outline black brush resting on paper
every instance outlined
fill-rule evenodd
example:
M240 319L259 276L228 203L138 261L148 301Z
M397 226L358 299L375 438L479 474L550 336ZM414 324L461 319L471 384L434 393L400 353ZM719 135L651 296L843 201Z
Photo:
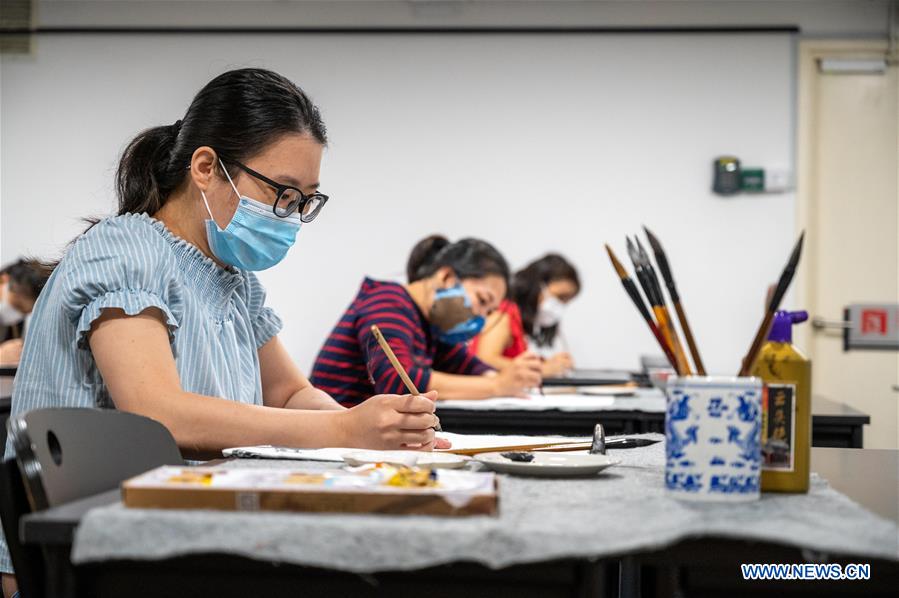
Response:
M656 261L665 283L679 320L698 374L705 376L706 372L704 365L680 298L666 254L659 240L645 225L644 231L653 250Z
M782 300L793 278L800 259L804 238L804 230L800 236L783 271L767 308L765 316L743 361L738 376L748 376L757 358L759 352L769 332L775 312L779 309Z

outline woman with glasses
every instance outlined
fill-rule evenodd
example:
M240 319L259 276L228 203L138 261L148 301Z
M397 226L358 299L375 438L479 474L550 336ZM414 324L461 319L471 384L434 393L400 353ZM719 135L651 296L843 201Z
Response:
M150 417L166 425L183 451L189 454L213 454L227 447L267 444L301 447L335 446L431 449L435 444L434 396L377 396L347 411L325 393L313 387L293 363L277 336L283 322L265 303L266 293L253 271L270 268L283 259L303 225L313 222L329 198L318 191L320 162L327 135L318 110L301 90L279 74L259 69L242 69L221 74L200 90L180 121L141 132L125 149L117 171L118 214L96 223L70 245L39 297L24 347L12 399L12 415L43 407L112 407ZM0 545L0 570L11 571L8 557Z
M534 355L523 355L498 372L474 356L467 347L467 342L480 331L487 316L500 304L507 292L509 269L503 256L491 245L481 240L468 238L451 243L444 237L435 235L422 240L413 249L407 265L408 285L365 278L356 296L330 335L317 358L312 373L312 382L346 406L362 404L374 393L403 393L403 383L371 333L371 326L376 324L417 388L439 392L440 399L480 399L498 396L520 396L540 384L539 361Z
M480 359L497 368L505 367L530 349L542 357L541 373L545 377L561 376L573 367L572 359L561 339L559 327L566 307L580 292L580 281L576 268L559 254L546 254L513 275L509 296L489 318L482 333L472 341L471 347Z
M345 410L324 392L314 388L293 363L277 336L283 322L265 303L266 292L253 272L270 268L283 259L303 225L313 222L329 198L318 191L320 165L327 134L318 110L298 87L278 74L260 69L241 69L218 76L197 94L181 121L144 131L126 147L117 172L118 215L99 221L72 243L48 282L35 308L31 334L26 342L12 400L13 413L51 406L113 407L152 417L166 425L183 450L211 454L227 447L266 444L302 447L341 446L433 448L434 397L378 396L358 410Z
M282 321L265 303L266 293L253 271L268 269L283 259L303 225L312 222L329 199L318 191L320 162L327 135L318 110L298 87L278 74L258 68L227 72L209 82L196 96L180 121L141 132L125 149L116 176L118 215L97 222L71 244L39 296L22 354L12 398L12 415L43 407L111 407L151 417L167 426L186 455L213 455L227 447L267 444L300 447L341 446L389 449L410 448L427 450L447 442L434 440L436 394L421 396L379 395L352 409L345 409L324 392L313 387L288 356L278 337ZM11 573L9 555L0 541L0 571ZM5 575L4 588L9 591L15 584ZM5 456L13 454L8 440Z

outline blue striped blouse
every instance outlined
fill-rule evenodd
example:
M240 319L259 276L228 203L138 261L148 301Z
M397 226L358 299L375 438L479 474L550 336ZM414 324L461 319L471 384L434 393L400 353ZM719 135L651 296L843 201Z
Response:
M220 267L191 244L173 235L162 223L143 213L110 217L97 224L73 243L48 281L35 307L14 385L11 406L12 415L43 407L114 407L86 341L93 321L107 308L118 308L132 316L154 306L164 314L182 388L187 391L252 404L263 404L258 349L281 330L281 320L265 303L265 290L253 273ZM0 543L0 570L8 572L12 569L5 542ZM13 455L11 440L7 440L6 457Z

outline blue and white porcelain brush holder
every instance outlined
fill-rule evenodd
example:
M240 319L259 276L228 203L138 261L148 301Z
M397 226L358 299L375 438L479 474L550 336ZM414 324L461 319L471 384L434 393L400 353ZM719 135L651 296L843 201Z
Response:
M712 502L742 502L756 500L760 497L761 453L760 443L762 419L761 410L762 380L752 377L686 376L669 378L666 389L667 405L665 424L666 452L665 484L668 492L679 499Z

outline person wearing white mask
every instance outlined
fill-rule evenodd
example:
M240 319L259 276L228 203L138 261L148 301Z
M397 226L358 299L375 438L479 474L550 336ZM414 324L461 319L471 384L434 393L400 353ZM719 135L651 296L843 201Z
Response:
M528 352L533 352L542 358L542 373L544 377L554 377L562 375L573 367L573 361L566 348L560 332L560 324L567 305L576 297L580 290L580 281L576 268L559 254L547 254L514 274L508 298L487 321L482 332L472 343L472 349L480 359L498 369L506 367L517 357Z

